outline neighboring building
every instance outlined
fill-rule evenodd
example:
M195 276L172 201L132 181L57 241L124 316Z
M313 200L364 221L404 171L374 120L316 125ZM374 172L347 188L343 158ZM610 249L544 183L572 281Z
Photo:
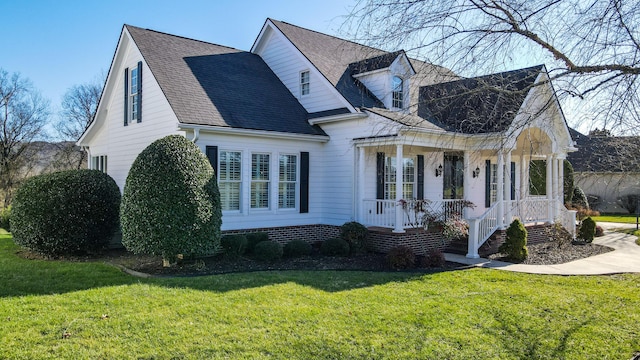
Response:
M108 172L123 189L129 168L138 154L155 139L171 134L182 134L196 143L209 158L218 175L223 211L223 231L267 230L274 237L322 240L337 233L337 226L353 219L371 227L393 229L394 242L408 241L402 235L410 225L412 206L402 208L399 200L428 199L431 209L451 209L462 199L473 202L477 207L465 211L471 226L468 256L476 257L479 246L496 230L504 228L516 215L528 223L560 220L573 232L571 216L562 205L562 161L574 146L544 66L540 66L463 80L447 69L409 58L404 51L386 52L275 20L267 19L250 52L125 25L121 34L95 120L77 143L89 152L90 166ZM530 160L547 159L546 195L530 197L528 172Z
M597 131L584 135L572 129L572 135L578 145L578 151L571 154L568 158L574 169L574 183L583 190L591 202L591 207L599 211L609 213L629 213L621 204L619 200L627 195L640 195L640 136L613 136L605 131Z

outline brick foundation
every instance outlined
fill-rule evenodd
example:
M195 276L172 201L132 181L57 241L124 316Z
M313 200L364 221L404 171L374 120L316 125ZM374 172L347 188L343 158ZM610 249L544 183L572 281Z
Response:
M315 225L308 225L270 228L261 228L234 230L223 231L222 234L242 234L256 232L265 232L268 234L271 241L275 241L283 245L292 240L304 240L310 243L326 240L330 238L339 237L340 233L340 226L324 225L317 224Z
M382 253L386 253L393 247L401 245L405 245L411 248L416 255L425 255L429 250L437 248L443 250L447 247L448 243L444 238L440 232L426 231L419 229L407 229L405 233L393 233L391 229L381 228L369 228L369 235L367 241L367 248L371 251Z
M549 241L551 238L552 230L555 225L551 224L539 224L526 226L527 234L527 244L530 245L543 243ZM479 250L480 257L481 256L497 253L499 246L503 244L506 239L506 230L498 230L483 244Z

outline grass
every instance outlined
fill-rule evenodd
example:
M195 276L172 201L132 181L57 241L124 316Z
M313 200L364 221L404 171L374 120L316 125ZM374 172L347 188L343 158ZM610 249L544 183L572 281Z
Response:
M310 272L300 271L230 274L192 278L140 279L128 276L105 264L24 260L15 255L17 248L6 234L0 241L0 358L120 358L164 359L173 358L384 359L627 359L640 349L640 275L573 277L530 275L483 269L463 270L431 274L352 272Z
M597 222L605 222L622 223L626 223L635 224L636 222L636 215L634 214L621 214L617 215L609 215L593 216L592 219Z

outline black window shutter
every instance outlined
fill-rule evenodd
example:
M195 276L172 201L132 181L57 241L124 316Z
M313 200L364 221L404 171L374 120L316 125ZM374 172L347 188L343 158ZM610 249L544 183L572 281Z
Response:
M424 199L424 155L417 155L417 192L416 197L419 201Z
M142 99L142 61L139 61L137 67L138 74L137 81L138 96L137 107L137 122L139 123L143 120L141 119Z
M217 170L218 160L218 147L216 146L206 146L206 155L214 171L214 174L217 179L218 174Z
M515 200L515 188L516 184L515 179L515 162L511 162L510 164L511 172L511 180L510 178L511 184L511 190L510 194L511 200Z
M491 206L491 165L490 160L486 160L485 179L485 207L488 208Z
M129 87L129 68L124 69L124 126L128 126L128 101L129 93L128 95Z
M309 152L301 152L300 155L300 204L300 213L309 213Z
M385 152L377 152L377 169L376 192L376 199L384 199L384 179L385 157Z

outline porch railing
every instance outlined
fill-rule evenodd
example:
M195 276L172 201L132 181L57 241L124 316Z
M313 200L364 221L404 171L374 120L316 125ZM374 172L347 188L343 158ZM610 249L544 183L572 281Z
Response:
M516 218L520 219L523 223L528 224L542 222L546 222L550 220L550 218L548 210L549 200L545 198L530 198L517 201L514 200L505 202L511 209L512 219L505 219L505 224L508 225Z
M396 206L402 206L403 218L402 228L422 227L422 218L425 213L440 214L445 220L457 214L463 215L463 203L459 200L454 199L450 200L426 201L421 202L414 200L405 201L403 205L394 200L364 199L363 206L362 223L367 226L376 226L390 228L394 228L396 223Z

